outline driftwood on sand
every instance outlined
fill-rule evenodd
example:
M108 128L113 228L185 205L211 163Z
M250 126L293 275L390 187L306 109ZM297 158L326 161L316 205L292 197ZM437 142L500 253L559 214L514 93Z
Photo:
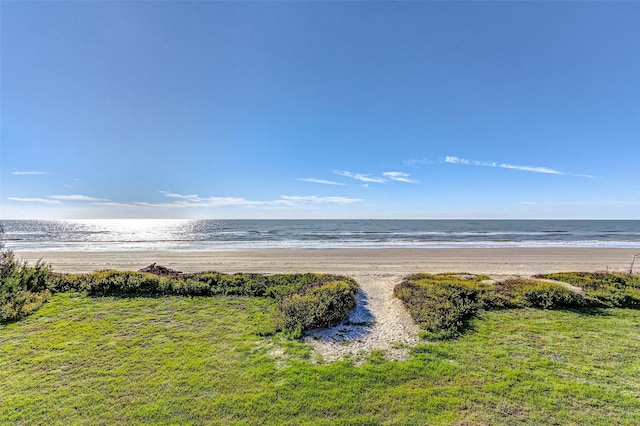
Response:
M182 272L166 267L153 263L146 267L139 270L139 272L145 272L153 274L164 277L176 277L183 273Z

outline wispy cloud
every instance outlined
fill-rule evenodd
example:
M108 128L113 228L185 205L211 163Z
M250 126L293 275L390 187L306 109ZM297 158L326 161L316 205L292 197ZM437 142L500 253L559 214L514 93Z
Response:
M48 198L56 200L67 201L80 201L89 202L104 201L108 201L108 200L77 194L70 195L57 195L49 196Z
M172 193L161 191L167 198L177 199L176 201L160 202L145 202L143 201L130 203L129 206L134 206L150 208L166 208L173 209L196 208L212 208L230 206L257 206L266 203L263 201L256 201L250 200L240 197L203 197L197 194L186 195L177 193Z
M338 175L351 178L360 181L368 183L384 183L388 181L383 178L379 177L371 176L371 174L366 174L354 173L347 171L334 170L334 173Z
M47 172L39 171L15 171L11 173L14 175L26 176L29 175L45 175L49 174Z
M93 203L94 205L104 207L127 208L136 208L135 204L131 204L119 202L111 201L106 201L104 202L97 202Z
M167 192L163 191L159 191L162 193L167 197L171 198L175 198L187 201L196 202L202 202L205 200L197 194L188 195L184 195L180 194Z
M374 183L383 184L392 181L407 183L418 183L418 181L411 178L409 173L394 171L383 172L383 177L375 176L370 174L354 173L349 171L333 170L334 174L350 178L358 181L363 182L363 187L368 188L370 183Z
M383 175L384 176L389 179L395 181L407 183L418 183L418 181L414 179L409 178L410 174L402 172L384 172Z
M253 200L241 197L213 197L204 197L197 194L186 195L172 192L160 191L166 197L166 201L154 202L141 201L131 202L114 201L77 194L69 195L57 195L45 197L9 197L8 200L26 203L38 203L54 205L62 205L66 202L83 202L94 206L107 208L124 209L133 214L164 210L209 209L231 207L241 207L254 208L258 207L271 208L279 207L286 208L304 207L309 205L318 204L348 205L363 201L362 199L337 196L293 195L282 195L276 199L266 200Z
M343 205L356 203L362 201L362 199L345 197L333 196L324 197L314 196L284 196L284 195L280 197L280 201L281 200L288 203L306 203L327 204L325 203L334 204L339 204ZM275 201L276 203L279 201Z
M593 178L589 175L580 175L570 174L546 167L536 166L526 166L514 165L506 163L502 163L486 161L471 160L454 156L445 156L445 162L448 163L475 166L501 168L537 173L560 175L566 175Z
M311 178L300 178L302 179L298 179L298 181L314 183L328 185L333 185L344 186L345 184L333 181L321 179Z
M166 197L176 199L175 201L161 202L135 202L131 203L107 202L95 202L95 205L110 207L143 208L158 209L216 208L225 207L257 207L262 206L266 207L277 206L295 207L310 204L329 204L344 205L356 203L362 201L362 199L336 196L299 196L283 195L276 199L272 200L252 200L241 197L203 197L196 194L186 195L161 191Z
M8 197L9 200L28 203L35 203L56 204L60 204L60 201L58 200L46 198L38 198L18 197Z
M43 197L8 197L9 200L23 202L35 203L56 204L60 204L65 201L69 202L105 202L110 200L98 198L77 194L72 194L70 195L55 195Z
M423 159L412 159L404 160L403 163L407 165L422 165L431 164L435 164L438 162L429 159L426 157L421 158Z

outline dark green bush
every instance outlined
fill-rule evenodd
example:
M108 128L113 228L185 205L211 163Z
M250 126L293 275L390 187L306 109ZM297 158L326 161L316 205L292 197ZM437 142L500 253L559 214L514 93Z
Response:
M4 245L0 239L0 324L17 320L34 312L46 301L50 293L46 290L50 269L48 265L39 261L32 267L25 262L17 259L12 251L4 249ZM0 225L0 237L4 233Z
M39 292L47 289L47 282L50 272L50 267L45 263L39 260L32 268L24 261L16 259L14 253L10 251L0 252L0 292L12 288L16 290L27 290L33 292Z
M20 319L34 312L49 298L50 294L47 290L37 293L25 290L19 290L12 293L0 296L0 323L15 321Z
M47 288L53 293L61 292L80 291L87 286L85 283L89 278L89 274L67 274L52 272L49 276L47 282Z
M290 294L283 297L278 305L276 316L276 327L289 333L298 338L303 331L316 328L327 327L338 323L348 316L350 312L356 305L356 295L358 291L358 287L355 281L349 278L344 277L338 280L308 284Z
M578 308L586 306L588 303L583 296L558 284L524 279L511 279L496 283L495 288L496 292L501 295L510 300L513 305L521 307L530 307L546 309L552 309L561 307L568 308Z
M254 297L267 297L279 300L285 295L301 287L314 283L326 282L327 280L331 280L334 276L308 273L304 274L279 274L270 276L257 274L237 274L231 275L214 272L205 272L207 273L185 274L179 279L205 284L209 289L209 295L228 295Z
M262 297L266 290L267 285L265 276L254 274L249 275L241 274L230 275L213 272L209 273L191 274L182 277L183 280L189 281L195 285L199 288L208 288L208 295L230 295L254 297Z
M425 336L434 339L444 339L458 336L466 327L469 319L476 315L477 311L485 306L504 307L509 304L503 298L491 291L491 285L480 282L486 277L480 276L449 274L417 274L407 278L394 289L395 296L402 300L416 322L427 332Z
M160 278L154 274L135 272L123 272L112 270L107 270L92 273L87 280L83 283L85 287L80 289L86 291L90 294L103 296L110 295L158 294L160 290L159 282Z
M286 295L294 291L305 288L307 286L317 286L330 281L343 279L344 277L332 275L309 273L303 274L279 274L267 276L268 286L265 291L265 297L269 297L279 301Z

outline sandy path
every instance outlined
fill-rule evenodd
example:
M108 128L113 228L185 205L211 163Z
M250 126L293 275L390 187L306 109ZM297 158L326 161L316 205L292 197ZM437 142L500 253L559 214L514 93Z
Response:
M347 355L365 355L373 350L384 350L388 359L405 359L408 355L408 347L417 343L419 328L404 308L400 300L394 297L393 292L394 287L400 282L403 276L398 274L361 273L351 275L359 284L361 291L358 296L358 304L347 320L342 324L333 328L315 331L309 334L305 341L312 343L324 360L331 361L343 358Z

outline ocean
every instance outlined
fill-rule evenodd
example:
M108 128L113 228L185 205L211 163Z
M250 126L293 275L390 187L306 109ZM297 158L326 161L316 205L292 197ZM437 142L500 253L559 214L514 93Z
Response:
M282 248L441 248L472 247L485 248L508 247L595 247L640 248L640 221L578 220L182 220L125 219L119 220L3 220L5 247L16 251L80 250L85 251L168 250L228 250Z

